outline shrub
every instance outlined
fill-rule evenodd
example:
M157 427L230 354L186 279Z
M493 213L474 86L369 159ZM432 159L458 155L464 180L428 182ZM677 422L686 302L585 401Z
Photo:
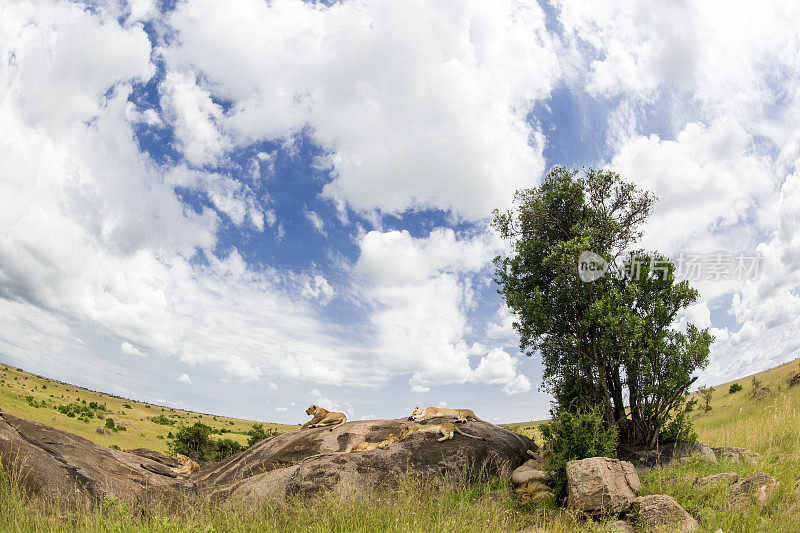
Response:
M123 407L127 409L132 409L131 405L127 403L126 403L122 405L124 406Z
M107 418L105 422L105 427L109 429L114 430L116 429L115 421L111 418Z
M263 424L258 423L254 423L252 427L246 434L249 435L248 442L248 448L263 440L267 438L273 437L277 435L277 430L273 428L265 429Z
M171 426L175 424L175 420L169 418L163 415L156 415L158 416L149 417L151 421L157 424L163 425L167 425Z
M565 497L567 488L566 467L568 461L598 456L616 457L618 434L615 427L608 428L602 416L597 410L583 409L573 412L562 409L555 413L552 420L541 425L539 429L543 437L545 446L550 452L547 468L550 483L558 500Z
M112 444L108 447L111 449L116 450L118 451L122 449L118 446L119 445L114 444Z
M214 453L213 441L210 437L212 429L210 426L198 422L193 425L182 427L173 438L169 445L170 450L174 454L180 454L185 455L198 462L204 462L213 459Z
M712 398L715 391L716 390L712 387L708 388L703 388L699 390L700 393L703 399L704 403L702 407L705 412L709 412L712 408L710 404Z
M246 447L231 439L227 438L219 440L214 443L216 453L215 460L219 461L232 456L244 450Z
M736 383L735 383L730 386L729 390L729 394L733 394L742 390L743 388L740 384Z
M754 396L757 391L761 388L761 382L754 376L753 375L751 382L750 388L750 392L751 396Z

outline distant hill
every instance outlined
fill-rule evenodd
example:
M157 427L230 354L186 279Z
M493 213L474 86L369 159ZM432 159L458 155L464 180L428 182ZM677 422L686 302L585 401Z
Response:
M248 438L246 434L255 422L251 421L199 413L135 401L104 393L89 390L36 375L8 365L0 364L0 409L18 417L43 423L84 437L104 446L116 445L122 449L147 448L163 452L167 451L167 435L183 425L191 425L199 421L214 428L217 439L221 436L246 444ZM296 426L264 422L264 428L275 428L280 432L296 429ZM101 434L97 432L98 426L105 428L108 418L113 418L116 431L109 430ZM121 424L125 429L118 429Z

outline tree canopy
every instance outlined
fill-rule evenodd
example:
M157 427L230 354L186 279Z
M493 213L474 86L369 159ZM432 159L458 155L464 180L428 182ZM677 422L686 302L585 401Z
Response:
M618 430L621 444L654 445L660 438L673 438L685 428L682 413L686 392L695 379L691 374L707 365L712 335L690 324L682 332L674 326L680 312L700 297L687 281L675 281L675 265L663 255L634 248L642 234L641 226L651 211L656 197L608 170L553 168L538 187L517 191L512 211L494 213L493 227L513 246L509 256L495 258L496 281L507 304L516 316L515 327L520 336L520 347L527 355L540 354L543 360L545 388L555 396L556 408L572 412L599 405L608 425ZM579 262L588 253L595 268L607 268L606 272L594 270L588 279L579 272Z

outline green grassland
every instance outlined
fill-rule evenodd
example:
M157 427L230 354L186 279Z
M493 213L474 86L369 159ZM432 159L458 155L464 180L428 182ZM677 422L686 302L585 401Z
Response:
M519 531L531 527L531 531L563 532L574 531L609 531L609 520L590 520L576 512L549 504L517 504L506 479L494 479L468 485L425 486L412 479L402 480L396 489L355 499L338 498L328 495L312 499L298 499L252 505L211 503L188 495L186 502L168 510L155 505L148 514L139 514L111 500L102 510L89 513L67 510L62 502L31 502L23 496L12 478L0 472L0 529L19 531L246 531ZM684 463L639 472L644 486L640 494L669 494L701 522L703 532L797 532L800 528L800 386L788 387L788 380L800 371L800 361L794 361L757 375L761 385L769 387L770 393L758 399L751 398L751 376L736 380L744 389L729 394L731 382L716 386L708 412L698 408L692 413L699 440L713 446L734 446L748 448L762 455L757 465ZM743 476L762 471L781 481L780 490L764 508L754 504L731 510L726 486L704 494L688 483L675 481L686 475L704 476L724 472L736 472ZM98 440L99 435L90 435L96 425L77 422L56 413L30 407L25 399L32 387L49 397L52 382L44 381L2 389L12 393L17 411L8 411L54 425L54 416L64 430L82 429L88 437ZM155 408L160 415L160 407L138 404L129 414L131 422L162 436L167 429L145 424ZM95 399L71 386L58 384L58 391L73 400ZM505 425L513 430L535 436L539 422L524 422ZM119 413L125 400L102 396L115 415ZM250 421L234 421L234 428L248 429ZM175 411L185 417L199 417L194 413ZM13 372L13 376L22 379L29 374ZM222 427L223 419L218 417L214 427ZM0 392L0 402L6 402L5 392ZM213 418L203 415L204 423Z
M126 399L73 386L23 371L8 365L0 364L0 408L6 412L24 419L40 422L84 437L104 446L117 445L120 449L147 448L167 453L167 435L182 426L201 422L215 429L215 438L229 438L246 445L248 437L246 433L251 429L254 421L198 413ZM116 426L122 425L125 429L106 434L98 434L97 427L105 427L107 417L113 419ZM297 429L297 426L269 423L264 423L264 428L274 428L279 432ZM91 404L96 404L99 408L91 408Z

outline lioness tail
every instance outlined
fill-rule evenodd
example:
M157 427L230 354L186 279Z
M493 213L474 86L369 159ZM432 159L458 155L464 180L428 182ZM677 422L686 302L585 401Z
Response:
M464 432L457 427L455 427L455 431L460 434L471 438L475 438L481 440L487 440L483 437L482 437L474 435Z

